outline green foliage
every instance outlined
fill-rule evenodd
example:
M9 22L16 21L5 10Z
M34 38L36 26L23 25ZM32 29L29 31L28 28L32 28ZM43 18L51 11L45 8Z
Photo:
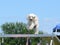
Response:
M3 30L5 34L21 34L24 33L22 34L26 33L27 30L25 24L24 23L20 23L16 22L18 23L6 23L2 25L2 30Z
M6 23L1 26L4 33L7 34L34 34L34 30L31 30L29 32L26 28L26 24L25 23L21 23L15 22L17 23ZM4 38L4 42L5 40L4 45L25 45L26 43L27 38ZM31 43L32 45L36 45L36 44L39 40L41 38L37 37L39 38L31 38L32 43L31 41ZM41 33L40 31L39 35Z

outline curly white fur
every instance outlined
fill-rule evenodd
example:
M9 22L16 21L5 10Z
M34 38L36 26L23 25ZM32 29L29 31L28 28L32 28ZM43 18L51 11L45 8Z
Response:
M28 22L27 27L28 30L34 29L35 30L35 34L38 34L39 31L38 30L39 25L38 21L38 17L34 14L29 14L27 17Z

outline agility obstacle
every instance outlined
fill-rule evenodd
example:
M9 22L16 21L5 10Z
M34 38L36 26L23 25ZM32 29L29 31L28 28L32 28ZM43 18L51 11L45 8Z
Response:
M4 38L7 37L27 37L27 44L25 45L28 45L28 37L42 37L40 38L45 37L51 37L52 38L50 42L50 45L52 45L53 41L53 37L55 37L55 35L49 34L0 34L0 36L2 39L2 44L4 42Z
M4 34L0 35L0 37L55 37L55 35L47 34Z

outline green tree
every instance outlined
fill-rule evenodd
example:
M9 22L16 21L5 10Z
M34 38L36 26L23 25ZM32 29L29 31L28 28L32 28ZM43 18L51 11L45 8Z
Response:
M34 34L34 31L32 30L28 31L26 28L26 24L21 22L20 23L18 22L14 23L6 23L1 26L4 33L7 34L29 34L27 33L32 34ZM25 45L26 43L26 39L28 38L4 38L4 45ZM36 45L37 41L38 42L40 38L31 38L32 44L32 45Z

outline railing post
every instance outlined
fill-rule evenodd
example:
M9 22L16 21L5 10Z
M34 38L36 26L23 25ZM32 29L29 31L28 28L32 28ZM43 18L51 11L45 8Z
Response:
M50 45L53 45L53 35L51 38Z
M31 42L29 37L27 37L27 40L26 45L31 45Z
M1 41L0 44L1 45Z
M42 45L42 40L40 40L40 45Z
M50 45L53 45L53 40L51 40L50 43Z
M42 38L40 38L37 44L38 45L42 45Z
M49 45L48 41L47 43L46 41L46 45Z
M4 38L2 38L2 42L1 45L4 45Z
M28 45L28 36L27 38L26 45Z

